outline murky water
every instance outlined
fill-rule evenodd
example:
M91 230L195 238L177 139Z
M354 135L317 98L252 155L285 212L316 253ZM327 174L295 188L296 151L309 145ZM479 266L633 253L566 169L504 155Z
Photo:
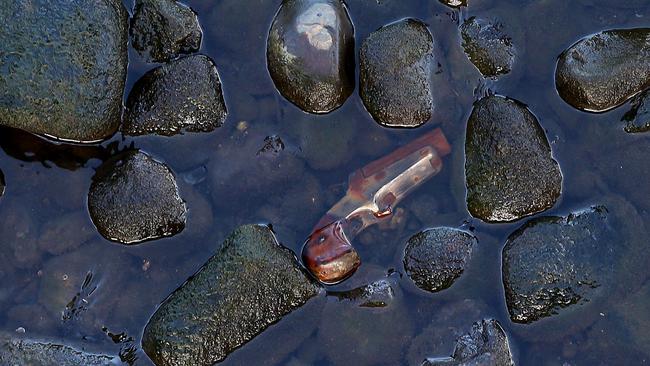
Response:
M56 145L23 132L0 127L0 164L7 186L0 203L0 330L12 332L21 327L32 337L55 339L92 351L115 354L139 343L142 329L158 304L211 257L229 232L245 223L270 223L282 243L297 253L319 217L344 194L349 173L433 128L442 127L454 150L445 160L443 171L402 202L400 220L368 230L356 240L364 264L352 279L332 288L343 291L403 269L401 259L407 238L426 227L444 226L473 228L479 242L467 272L449 289L432 295L417 289L405 275L399 280L400 290L395 302L386 309L356 308L334 297L314 299L228 357L223 364L316 364L419 364L425 356L449 356L455 338L474 321L491 316L499 320L508 334L518 365L644 364L650 359L650 289L645 278L629 285L629 296L599 310L599 317L580 324L558 324L536 332L508 320L501 277L501 250L508 235L527 220L509 224L486 224L470 217L465 205L464 166L464 130L474 99L488 90L526 102L546 131L564 176L562 197L556 206L543 214L565 214L617 195L632 203L643 221L650 219L650 198L647 136L626 134L621 117L630 108L626 105L605 114L580 113L561 100L554 88L555 58L578 39L604 29L649 26L650 5L626 5L626 1L507 0L475 0L459 13L434 0L347 0L355 30L357 53L362 40L380 26L407 16L425 20L433 33L439 70L433 82L437 104L432 121L415 130L384 129L371 119L356 91L339 110L320 116L305 114L278 94L266 68L266 36L280 1L248 0L184 1L197 11L205 35L201 51L214 59L219 69L229 110L227 122L213 133L163 137L112 138L98 146ZM186 229L179 235L130 247L108 242L97 233L88 216L86 199L92 175L102 161L132 145L143 150L172 167L190 211ZM512 73L495 81L483 79L461 50L457 20L477 16L500 21L518 50ZM268 160L258 152L272 134L281 137L284 147L280 160ZM126 93L150 67L131 51ZM151 364L144 354L138 354L137 366ZM637 255L650 258L650 249Z

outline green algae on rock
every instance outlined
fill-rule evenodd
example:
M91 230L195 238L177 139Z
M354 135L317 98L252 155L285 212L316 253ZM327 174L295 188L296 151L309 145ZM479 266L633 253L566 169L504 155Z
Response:
M510 222L548 209L553 206L560 195L562 183L562 176L558 163L553 159L546 135L535 116L522 104L514 100L499 96L491 95L476 102L468 122L466 135L465 150L466 155L465 170L467 190L467 204L471 215L487 222Z
M437 358L431 358L424 361L421 366L513 366L514 364L507 336L498 321L493 319L486 319L473 324L471 330L466 334L458 338L455 348L451 357Z
M471 257L473 246L477 243L477 239L471 233L451 228L441 227L423 231L410 238L405 249L403 262L407 274L419 289L431 292L436 292L450 287L463 272L467 263Z
M158 134L168 136L185 132L209 132L223 125L227 115L227 110L223 96L221 81L214 62L208 57L203 55L193 55L173 61L148 72L138 80L128 96L122 132L128 135Z
M310 113L327 113L341 106L353 92L355 74L354 29L345 4L340 0L284 0L272 23L267 42L267 60L269 72L277 88L283 96L303 110Z
M511 38L503 32L503 26L499 23L494 23L474 17L470 17L460 27L463 48L469 59L485 77L496 77L510 72L514 63L515 57L515 50Z
M192 9L174 0L136 0L134 8L134 13L131 23L130 31L133 48L146 57L147 61L160 62L168 61L180 55L198 51L201 45L202 33L197 16Z
M81 142L97 142L113 135L118 129L122 112L122 103L127 67L128 15L120 0L74 0L66 1L44 0L4 1L0 7L0 17L4 23L0 30L0 96L0 124L61 140Z
M125 244L132 244L177 234L183 230L185 226L187 209L184 201L180 198L177 184L174 175L167 166L153 159L143 152L130 150L120 154L106 161L97 171L93 178L88 197L88 208L93 222L101 234L107 239Z
M157 366L186 365L209 366L224 359L232 352L245 344L265 329L318 294L321 288L301 269L292 251L280 246L268 226L246 225L237 229L226 239L218 253L214 256L194 275L166 299L151 318L144 331L142 347Z
M433 70L433 37L426 25L421 20L405 19L382 27L369 35L363 43L360 52L360 95L367 110L378 123L387 127L417 127L430 120L434 107L431 86L431 78Z
M607 30L585 38L579 41L563 52L559 57L555 75L556 87L559 94L566 102L577 109L594 112L602 112L617 107L627 100L650 86L650 28L638 28L634 29L619 29Z
M73 348L69 346L20 338L13 338L3 335L0 339L0 364L5 365L27 365L50 366L76 366L80 365L89 366L107 366L116 365L118 358L110 356L87 353Z

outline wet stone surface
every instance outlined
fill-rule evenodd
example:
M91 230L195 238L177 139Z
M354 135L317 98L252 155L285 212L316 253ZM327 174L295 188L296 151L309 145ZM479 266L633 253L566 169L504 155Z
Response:
M156 161L143 152L137 151L127 151L108 160L98 169L93 179L88 197L88 205L91 217L98 230L105 238L125 244L131 244L177 234L185 228L187 206L180 197L175 177L166 165Z
M333 296L342 301L348 301L360 307L377 308L381 308L389 306L393 301L396 295L398 285L396 280L393 276L389 278L381 279L364 286L359 287L348 291L340 292L329 292L327 296Z
M622 255L617 234L610 226L607 209L601 205L584 211L573 213L565 217L541 217L530 221L510 236L503 250L502 271L508 309L512 321L520 323L530 323L545 317L555 316L562 313L562 309L572 306L585 305L605 296L611 295L613 276L615 265Z
M629 133L638 133L650 131L650 90L647 90L633 99L632 106L630 110L624 114L622 120L626 122L625 131Z
M122 98L127 68L128 15L120 0L100 0L82 1L26 0L3 2L0 6L0 18L5 22L0 31L0 93L0 124L59 139L86 142L98 141L113 135L119 126L122 109Z
M599 112L608 110L618 106L634 95L650 86L650 28L607 30L581 40L562 53L558 60L555 77L557 90L561 97L569 104L576 108L588 111Z
M150 62L163 62L168 61L180 55L198 51L201 45L202 31L195 13L188 7L174 0L136 0L133 17L131 21L131 34L132 46Z
M554 205L560 194L562 183L562 177L558 163L553 159L547 138L536 117L522 104L514 100L498 96L488 96L476 102L468 122L465 147L466 158L465 169L467 192L467 204L471 215L487 222L510 222L546 210Z
M268 226L246 225L235 230L226 240L217 254L213 257L193 276L170 296L158 309L145 328L142 344L146 353L158 366L169 365L211 365L224 359L232 352L248 342L265 329L318 294L320 288L301 270L292 251L279 246Z
M274 20L269 33L267 47L267 59L269 72L277 88L283 96L303 110L312 113L327 113L341 106L354 90L355 81L354 30L345 5L341 0L284 0Z
M509 366L514 364L507 337L499 322L493 319L488 319L474 323L470 331L457 340L457 344L451 357L439 358L429 358L422 363L422 366L450 366L454 365L463 366Z
M215 65L211 59L203 55L195 55L186 57L156 68L148 72L137 81L130 93L126 105L126 111L122 131L125 135L135 135L154 134L170 136L184 132L209 132L221 126L225 120L228 113L223 96L221 82Z
M4 365L65 366L76 366L80 365L91 366L106 366L115 365L117 361L116 357L86 353L65 345L56 344L26 339L17 338L13 338L3 335L0 339L0 364Z
M403 262L406 272L411 279L420 289L431 292L436 292L450 287L463 272L467 263L471 257L473 246L477 243L477 239L469 233L455 229L442 227L427 230L417 234L410 238L405 249Z
M499 23L495 23L482 19L471 17L464 22L460 27L463 48L471 61L485 77L496 77L510 72L515 60L515 49L511 39L508 35L503 32L503 25Z
M433 70L433 38L425 23L414 19L406 19L385 26L370 34L363 43L360 52L360 95L367 110L379 124L389 127L416 127L430 120L434 107L431 86L431 77Z

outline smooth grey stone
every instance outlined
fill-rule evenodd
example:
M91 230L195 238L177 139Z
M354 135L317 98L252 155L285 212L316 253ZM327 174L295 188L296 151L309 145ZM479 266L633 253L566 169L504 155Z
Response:
M122 112L122 101L127 69L128 15L120 0L21 0L17 1L3 1L0 7L0 18L4 23L0 31L0 124L57 139L79 142L95 142L113 135L118 129Z
M488 319L474 323L471 330L457 340L457 344L451 357L437 358L431 358L424 361L421 366L510 366L514 364L507 336L498 321L492 319Z
M481 19L471 17L460 26L460 30L462 38L462 44L465 52L470 60L485 77L495 77L499 75L510 73L515 60L515 49L511 38L503 32L503 26L499 23L494 23Z
M88 208L93 222L101 234L107 239L125 244L132 244L174 235L185 228L187 207L179 195L178 187L174 175L166 165L157 161L140 151L126 151L104 162L93 177L88 198Z
M2 336L0 340L0 364L8 366L20 365L21 366L77 366L81 365L88 366L113 366L118 364L119 358L105 355L92 354L80 351L68 346L46 342Z
M520 102L500 96L488 96L476 102L467 125L465 148L466 157L465 168L468 209L473 216L487 222L509 222L546 210L554 205L560 195L562 184L562 176L558 163L553 159L546 135L535 116Z
M267 41L267 56L268 68L275 85L282 95L303 110L312 113L327 113L341 106L354 90L355 66L354 41L354 30L345 4L340 0L284 0L272 24Z
M272 324L280 320L283 316L300 307L321 291L314 281L305 274L291 251L280 246L268 226L246 225L235 230L225 241L218 252L194 275L162 303L145 328L142 343L143 349L157 366L185 365L189 366L198 365L207 366L223 360L232 352L245 344Z
M125 135L134 135L155 134L169 136L185 132L209 132L223 125L227 115L227 110L223 96L221 82L216 67L211 59L203 55L195 55L179 59L149 71L137 81L130 93L126 105L126 111L122 131Z
M567 103L580 110L596 112L602 112L617 107L633 96L650 86L650 28L639 28L635 29L621 29L607 30L585 38L579 41L566 50L559 56L555 75L556 87L559 94Z
M630 110L623 115L622 120L626 122L625 131L629 133L638 133L650 131L650 88L644 92L633 99L632 105Z
M519 323L530 323L546 317L556 316L566 307L585 305L610 294L616 264L620 260L624 246L619 246L619 240L623 241L612 228L613 224L605 207L598 206L563 217L542 217L531 220L509 237L503 250L502 271L508 309L512 321Z
M198 51L200 47L202 38L202 31L196 13L190 8L174 0L136 0L130 29L132 45L149 62L165 62L177 57L181 54L186 54Z
M463 272L467 263L471 257L473 246L477 243L477 239L472 234L456 229L441 227L423 231L411 237L406 245L403 262L406 272L411 279L420 289L431 292L436 292L450 287Z
M431 118L434 107L431 86L431 80L433 69L433 38L426 25L421 20L405 19L385 26L370 34L363 43L360 52L360 95L367 110L378 123L387 127L418 127Z

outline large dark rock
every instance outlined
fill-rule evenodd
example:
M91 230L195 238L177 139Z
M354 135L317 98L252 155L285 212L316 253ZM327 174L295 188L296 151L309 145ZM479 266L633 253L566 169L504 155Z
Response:
M559 166L552 156L547 138L536 117L522 104L514 100L498 96L488 96L476 102L467 126L465 150L466 155L465 172L466 177L468 209L473 216L489 222L508 222L546 210L554 205L560 194L562 182L562 177Z
M426 359L421 366L510 366L514 364L508 340L506 335L498 321L491 319L487 319L474 323L471 330L457 340L457 344L451 357Z
M613 224L605 207L598 206L563 217L543 217L531 220L509 237L503 251L502 270L508 309L512 321L520 323L528 323L559 314L566 308L573 306L584 306L604 297L611 296L616 268L624 253L626 245L623 238L614 231Z
M194 55L177 60L149 71L136 82L127 99L126 110L122 132L128 135L158 134L169 136L185 132L209 132L221 126L227 117L227 110L223 96L221 82L215 65L211 59L203 55Z
M355 67L354 42L354 30L345 5L342 0L284 0L272 24L267 41L267 55L268 69L275 84L281 94L304 111L314 113L327 113L341 106L354 90Z
M407 274L420 289L431 292L436 292L450 287L463 272L467 263L471 257L472 250L477 241L475 237L469 233L456 229L440 227L428 230L419 233L410 238L405 249L403 262Z
M86 142L98 141L113 135L119 127L122 110L122 97L125 83L127 67L128 15L120 0L24 0L3 2L0 6L0 17L3 21L0 34L0 124L59 139Z
M103 355L92 354L77 350L69 346L31 340L26 339L12 338L3 335L0 341L0 364L10 366L17 365L32 366L76 366L80 365L89 366L107 366L116 365L120 358Z
M145 329L142 342L143 349L156 365L203 365L208 366L225 359L227 355L248 342L265 329L318 294L319 288L302 270L291 251L279 246L271 230L267 226L247 225L237 229L226 239L218 253L162 304L151 318Z
M88 205L91 218L101 234L107 239L126 244L130 244L174 235L184 229L186 220L186 205L180 197L174 175L166 165L156 161L143 152L137 151L127 151L108 160L97 170L92 182L88 198Z
M574 107L583 110L597 112L605 111L618 106L634 95L650 87L650 28L639 28L637 29L618 29L604 31L588 37L581 40L562 53L559 57L555 76L557 89L561 97L568 103Z
M162 62L171 60L179 55L198 51L201 45L202 33L197 16L192 9L174 0L136 0L133 17L131 21L131 38L133 47L150 62Z
M487 77L495 77L499 75L506 74L510 72L514 63L515 57L515 49L511 39L508 35L503 32L503 26L499 23L494 23L481 19L471 17L464 22L460 27L463 48L468 57L483 75Z
M626 122L625 131L629 133L635 133L646 132L650 130L650 89L644 92L633 99L632 108L624 114L622 120Z
M392 127L416 127L430 120L434 106L432 98L431 79L433 68L433 38L425 23L414 19L406 19L385 26L370 34L361 47L360 56L360 94L366 108L376 121L382 125Z

